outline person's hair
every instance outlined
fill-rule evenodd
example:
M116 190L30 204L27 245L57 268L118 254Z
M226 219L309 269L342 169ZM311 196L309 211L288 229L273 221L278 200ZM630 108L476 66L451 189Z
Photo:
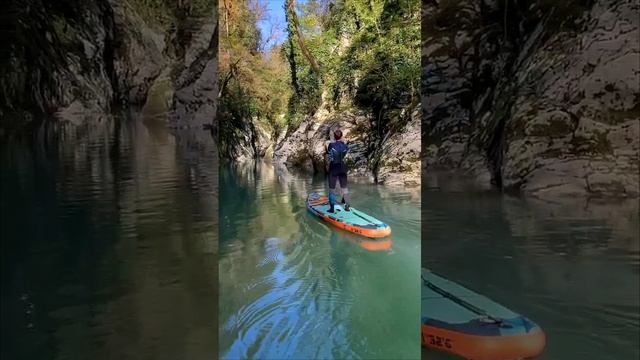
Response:
M340 140L342 137L342 131L340 129L336 129L334 132L334 136L335 140Z

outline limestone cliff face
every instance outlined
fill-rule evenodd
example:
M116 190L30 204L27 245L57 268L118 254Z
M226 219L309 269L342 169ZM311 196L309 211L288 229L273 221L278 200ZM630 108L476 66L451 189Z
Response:
M115 32L113 10L102 1L73 2L63 5L42 1L33 1L29 7L14 0L3 6L3 23L7 24L7 32L2 31L3 45L0 78L0 115L2 119L1 128L8 129L28 125L34 116L32 110L51 115L56 113L63 117L69 117L73 114L87 113L108 107L113 100L113 88L117 88L115 65L113 61Z
M421 184L421 112L418 109L411 114L410 120L400 133L393 134L383 147L382 156L382 162L379 169L378 177L381 182L385 184L395 185L416 186Z
M318 121L312 118L307 118L298 128L276 145L273 159L276 164L282 164L289 168L299 168L311 172L325 172L325 151L327 145L333 138L333 131L338 128L342 129L344 139L349 145L351 150L348 162L350 168L353 173L363 174L366 167L366 158L363 151L364 147L363 130L366 123L366 117L346 111L329 117L324 121Z
M71 123L77 125L90 123L121 106L143 106L151 89L158 78L169 74L178 89L175 109L179 116L191 111L183 104L191 102L213 104L214 92L209 91L215 84L215 52L211 46L214 26L215 13L210 16L211 11L197 10L208 15L204 20L189 12L196 2L180 5L168 3L150 3L137 0L71 0L60 2L49 0L33 0L27 5L15 0L1 6L3 11L2 22L8 26L2 32L3 47L0 62L0 132L4 133L39 125L42 121ZM205 116L210 124L216 111L196 109L192 115L199 120ZM215 4L206 2L206 6L215 8Z
M220 160L223 162L248 163L252 163L256 161L270 161L272 157L275 142L267 129L260 122L257 118L249 120L245 131L238 135L234 144L232 154L227 154ZM216 125L220 126L221 124Z
M117 88L115 89L119 102L141 105L145 103L148 91L164 68L170 64L171 59L168 55L168 43L167 34L159 29L153 27L138 14L135 8L126 1L110 0L105 7L110 7L113 15L114 37L114 52L112 60L108 58L104 61L113 61Z
M201 20L199 27L186 50L185 54L176 66L176 71L179 75L176 80L176 90L173 101L173 125L177 127L200 127L218 124L214 121L217 109L216 102L218 89L217 84L218 79L217 68L218 35L217 18L217 7L215 7L213 16Z
M283 165L289 168L301 168L311 172L324 172L326 165L325 154L328 143L333 140L333 131L338 128L342 129L344 139L350 147L350 152L347 160L351 176L365 177L372 181L380 184L393 185L416 186L420 184L420 111L416 110L408 116L408 121L401 131L393 134L383 141L381 146L372 149L371 143L375 141L371 136L370 122L367 116L361 113L354 113L347 111L330 114L324 119L309 118L296 130L277 144L273 158L275 165ZM376 157L380 160L375 162Z
M639 5L633 0L572 1L560 4L537 1L513 2L484 1L431 2L423 8L423 143L427 170L439 167L463 169L485 183L542 197L581 194L632 197L638 197L640 119L639 66Z

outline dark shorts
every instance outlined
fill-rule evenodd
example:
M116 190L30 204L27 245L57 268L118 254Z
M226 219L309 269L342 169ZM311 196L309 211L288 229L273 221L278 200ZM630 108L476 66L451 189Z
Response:
M347 177L347 170L346 166L333 166L333 163L330 168L329 175L329 189L335 189L337 181L339 181L341 189L347 188L348 184Z

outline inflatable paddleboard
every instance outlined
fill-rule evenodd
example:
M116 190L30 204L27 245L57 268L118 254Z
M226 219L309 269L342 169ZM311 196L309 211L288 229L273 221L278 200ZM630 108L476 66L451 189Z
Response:
M339 236L358 246L363 249L370 251L387 251L391 249L393 244L390 237L384 238L369 238L345 231L339 231Z
M307 207L310 212L321 219L337 227L350 232L372 238L378 238L387 236L391 234L391 229L388 225L377 219L352 207L346 212L341 204L334 205L334 213L328 212L329 208L329 203L328 198L315 192L308 195L306 202Z
M421 314L422 346L454 354L471 360L510 360L532 358L539 355L545 347L546 337L541 328L530 320L498 304L487 298L439 276L422 268Z

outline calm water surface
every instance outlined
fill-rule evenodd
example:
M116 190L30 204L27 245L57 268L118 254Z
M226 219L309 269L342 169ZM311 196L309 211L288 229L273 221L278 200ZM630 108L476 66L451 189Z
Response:
M419 333L420 291L418 282L420 271L420 189L412 190L350 184L354 206L388 223L392 228L392 247L388 250L371 251L362 238L329 226L312 216L303 204L307 194L312 191L326 192L326 179L290 173L283 169L275 171L272 165L259 165L220 169L220 201L219 316L220 356L225 359L324 359L328 358L399 359L420 357Z
M640 359L640 233L637 200L610 202L587 201L583 199L545 201L510 197L493 192L474 189L450 176L430 176L424 185L422 261L426 266L446 277L481 293L537 322L547 334L547 348L541 359L623 360ZM424 359L451 359L429 351L423 351Z
M202 132L170 135L162 124L147 123L135 117L122 120L119 126L109 118L85 128L42 135L33 145L28 141L12 141L2 145L1 182L2 199L1 218L2 269L1 314L2 334L1 359L214 359L217 353L217 165L211 136Z

